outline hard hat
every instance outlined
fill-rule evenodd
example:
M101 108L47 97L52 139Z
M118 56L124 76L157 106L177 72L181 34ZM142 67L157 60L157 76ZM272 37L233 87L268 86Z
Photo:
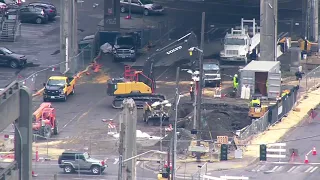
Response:
M235 73L234 77L238 77L237 73L236 75Z
M190 85L193 85L195 83L191 82L190 81Z

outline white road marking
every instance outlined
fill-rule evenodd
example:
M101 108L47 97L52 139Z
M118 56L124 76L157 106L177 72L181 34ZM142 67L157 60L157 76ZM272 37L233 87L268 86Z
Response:
M293 173L298 171L298 169L302 166L297 166L297 168L295 168L295 169L291 171Z
M305 172L308 172L312 170L314 168L312 166L308 168Z
M279 166L276 166L271 170L268 172L275 172L276 170Z
M115 160L113 164L117 164L119 162L119 158L115 158Z
M137 161L136 164L136 166L139 165L140 161Z
M277 171L281 171L284 167L285 166L280 166L280 167L275 170Z
M319 168L317 167L315 167L309 172L312 173Z
M290 168L287 172L291 172L296 168L298 167L296 166L294 166Z

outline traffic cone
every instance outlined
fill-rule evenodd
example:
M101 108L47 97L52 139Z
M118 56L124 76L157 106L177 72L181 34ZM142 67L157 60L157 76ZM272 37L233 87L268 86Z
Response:
M37 177L39 175L34 173L36 172L32 171L32 172L32 177Z
M39 157L38 146L36 146L36 150L35 154L36 158L36 162L39 162Z
M124 18L127 19L131 19L131 17L132 16L128 15Z
M316 148L314 146L312 150L312 155L317 155Z
M306 154L305 157L304 163L307 164L309 163L308 156Z

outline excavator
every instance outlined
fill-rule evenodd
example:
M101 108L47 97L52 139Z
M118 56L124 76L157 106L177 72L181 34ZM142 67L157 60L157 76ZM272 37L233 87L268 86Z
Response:
M147 101L149 103L165 100L165 96L161 94L158 94L155 92L156 88L156 83L153 69L155 64L157 64L161 59L165 59L169 57L176 60L186 59L190 57L188 50L192 47L197 47L197 37L192 31L184 36L178 39L164 47L156 50L152 55L147 58L144 64L142 71L138 71L133 69L129 66L125 66L124 78L111 78L107 83L107 94L110 96L115 96L115 97L112 103L112 107L117 109L122 108L122 103L125 98L131 98L135 101L137 108L142 109Z

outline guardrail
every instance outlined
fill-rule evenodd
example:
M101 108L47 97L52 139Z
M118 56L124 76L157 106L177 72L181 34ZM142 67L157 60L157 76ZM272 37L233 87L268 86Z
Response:
M7 177L9 176L9 177L13 175L12 171L18 170L18 163L15 161L12 162L12 163L2 170L0 172L0 179L2 180L6 180Z
M20 90L20 87L19 82L15 81L14 81L8 85L2 90L0 92L0 105L4 103L8 98L16 92Z

